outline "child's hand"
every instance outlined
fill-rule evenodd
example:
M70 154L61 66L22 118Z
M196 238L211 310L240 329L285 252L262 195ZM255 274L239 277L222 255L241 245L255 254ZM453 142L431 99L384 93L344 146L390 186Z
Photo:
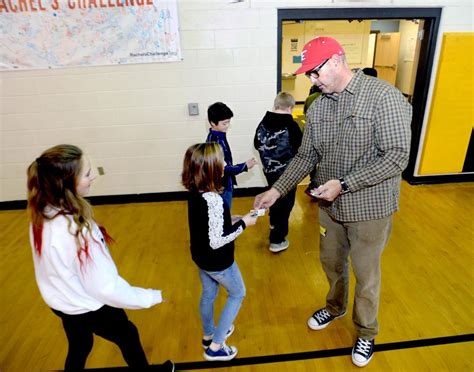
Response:
M245 223L247 227L248 226L255 225L258 218L258 216L252 216L252 215L250 212L242 217L242 219Z
M256 161L255 157L251 157L253 158L247 160L246 163L248 169L250 169L257 164L257 159Z
M234 224L238 221L242 219L242 215L233 215L232 214L231 219L232 224Z

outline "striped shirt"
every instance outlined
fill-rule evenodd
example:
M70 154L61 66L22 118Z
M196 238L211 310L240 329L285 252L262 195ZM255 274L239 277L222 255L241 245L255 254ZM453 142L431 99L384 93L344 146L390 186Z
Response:
M320 201L320 207L336 220L345 222L362 221L387 217L397 210L400 189L401 173L407 165L409 157L411 132L410 128L412 112L411 106L396 88L384 81L364 75L362 71L358 71L351 80L343 92L337 95L324 94L312 104L307 113L307 122L301 146L297 154L285 172L273 186L283 195L296 186L317 164L318 168L316 178L317 184L321 185L330 180L343 177L351 192L341 195L334 202Z

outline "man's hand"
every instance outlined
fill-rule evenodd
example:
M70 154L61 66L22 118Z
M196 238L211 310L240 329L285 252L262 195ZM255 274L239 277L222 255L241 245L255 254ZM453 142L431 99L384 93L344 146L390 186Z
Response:
M342 188L339 180L330 180L316 189L315 190L314 196L320 199L328 201L333 201L340 195Z
M281 196L281 193L274 188L270 188L269 190L256 196L254 202L254 209L267 209L274 204L277 199Z

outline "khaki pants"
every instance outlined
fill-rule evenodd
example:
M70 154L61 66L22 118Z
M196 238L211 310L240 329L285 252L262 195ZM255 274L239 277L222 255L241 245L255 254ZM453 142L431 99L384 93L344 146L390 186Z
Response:
M333 219L324 211L320 210L319 215L321 228L320 245L320 260L328 279L330 288L326 300L327 311L333 315L339 315L346 312L349 287L349 256L351 259L353 271L356 279L353 318L359 337L371 340L378 334L378 325L377 318L379 302L381 276L380 263L381 255L390 235L392 222L392 216L381 219L357 222L339 222Z

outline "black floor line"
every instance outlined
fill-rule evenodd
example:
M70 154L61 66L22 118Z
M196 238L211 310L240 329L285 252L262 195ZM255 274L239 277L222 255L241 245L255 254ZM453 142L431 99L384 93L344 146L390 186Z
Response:
M213 362L205 361L176 363L176 371L196 370L203 369L250 365L285 362L333 357L337 356L350 355L352 347L343 348L286 354L272 355L251 357L237 358L231 361L225 362ZM474 341L474 334L466 334L462 335L432 338L379 344L375 344L375 352L379 352L432 346L443 345L455 343L470 342ZM88 371L102 372L107 371L127 371L128 367L114 367L112 368L86 369ZM159 366L155 365L150 367L150 371L159 371Z

